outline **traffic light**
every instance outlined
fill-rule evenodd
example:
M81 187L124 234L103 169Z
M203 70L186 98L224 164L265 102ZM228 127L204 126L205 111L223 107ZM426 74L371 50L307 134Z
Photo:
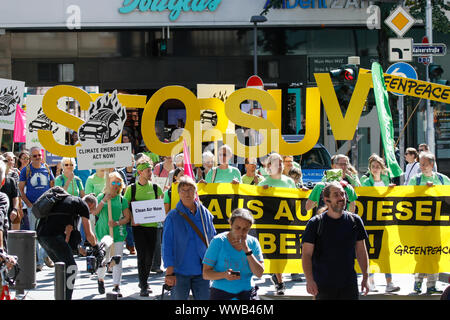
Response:
M329 72L332 79L336 80L340 82L356 82L358 75L359 70L358 66L350 64L346 64L348 65L341 65L340 68L330 70Z
M430 64L428 70L429 74L429 78L432 80L436 80L440 78L443 72L444 72L441 66L436 64Z
M441 77L444 72L443 68L439 65L435 64L430 64L429 69L429 77L432 82L443 85L450 85L450 81L445 79L441 79Z

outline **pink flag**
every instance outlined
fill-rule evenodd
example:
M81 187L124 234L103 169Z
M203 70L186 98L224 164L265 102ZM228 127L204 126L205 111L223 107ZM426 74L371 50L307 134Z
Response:
M14 142L18 142L25 143L26 141L26 114L24 110L18 105L17 105L16 109L15 120L14 131L13 140Z
M186 140L184 140L183 150L184 158L184 175L186 175L190 177L195 181L195 177L193 172L191 163L190 161L189 150L186 143Z

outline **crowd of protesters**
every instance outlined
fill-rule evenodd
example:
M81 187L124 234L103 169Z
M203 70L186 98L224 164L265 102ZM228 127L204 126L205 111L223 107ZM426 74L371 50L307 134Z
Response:
M107 254L122 257L126 248L130 254L137 254L139 287L141 296L148 296L151 292L147 282L151 271L162 273L161 260L164 264L166 285L171 288L173 299L187 299L191 290L195 299L253 299L258 296L251 277L261 277L264 271L264 258L258 239L248 234L254 221L251 212L245 209L234 210L229 221L231 230L217 235L213 222L213 216L197 197L197 185L211 183L249 184L265 188L293 188L309 190L303 183L301 167L292 156L273 153L259 159L251 157L245 158L243 172L232 164L233 153L229 146L223 144L217 151L217 158L210 150L203 153L201 167L194 167L194 178L185 175L183 154L161 157L147 150L132 156L132 165L126 168L90 170L78 170L76 158L62 158L57 165L51 166L43 161L42 150L36 147L18 153L6 152L0 158L5 164L5 177L0 195L5 194L10 202L0 219L1 245L5 247L7 230L36 230L37 222L31 211L34 202L47 190L57 185L73 196L83 198L89 196L95 200L87 203L90 211L89 219L99 241L113 229L113 244ZM317 208L317 214L323 214L329 211L323 195L325 189L332 183L342 189L345 200L345 212L355 213L357 196L354 188L362 186L394 186L388 169L382 157L374 154L370 157L367 173L359 177L348 156L338 153L331 158L332 169L325 171L322 181L315 185L306 203L306 210ZM426 145L421 145L418 150L407 147L405 155L407 163L404 176L404 185L423 185L430 186L450 183L449 177L437 172L435 157L427 150ZM164 198L166 217L164 223L135 224L131 210L131 202ZM110 269L103 266L97 270L99 294L105 294L105 272L112 272L113 289L119 296L122 273L122 259ZM65 228L66 243L71 242L71 234L74 229L80 229L81 238L72 249L74 254L85 255L86 235L80 222L74 222ZM436 274L415 274L414 290L420 292L423 279L427 277L427 293L436 293ZM37 272L45 266L52 268L53 264L45 249L36 243ZM277 295L283 295L286 287L280 273L271 276ZM314 270L308 269L306 280L312 289L308 291L317 294L317 287L313 278ZM392 282L392 275L386 273L386 292L394 292L401 289ZM172 186L176 182L180 201L172 205ZM367 283L368 290L377 291L372 274L368 274ZM358 241L368 240L362 230ZM299 274L291 274L299 281L303 281Z

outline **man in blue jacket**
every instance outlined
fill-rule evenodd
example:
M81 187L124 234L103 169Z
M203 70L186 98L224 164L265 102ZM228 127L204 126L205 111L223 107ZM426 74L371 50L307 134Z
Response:
M178 191L180 199L175 209L171 210L168 214L164 223L163 240L162 247L163 259L166 270L165 283L172 288L172 299L177 300L188 300L191 289L195 300L209 300L209 281L203 279L202 272L202 263L209 241L217 234L213 224L213 215L200 202L196 201L196 194L197 188L195 183L189 176L185 176L180 179L178 186Z

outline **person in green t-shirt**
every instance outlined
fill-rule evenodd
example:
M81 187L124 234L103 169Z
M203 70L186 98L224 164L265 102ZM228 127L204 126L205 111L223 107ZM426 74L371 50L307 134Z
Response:
M360 178L361 186L387 186L392 187L396 185L390 182L389 173L384 161L381 157L376 154L372 154L369 158L368 172Z
M292 188L296 188L294 180L282 174L284 167L282 157L277 153L273 153L268 157L267 168L267 172L270 174L263 181L258 184L258 186L262 186L266 188L269 187L277 187Z
M350 162L349 157L343 154L336 154L331 157L332 165L332 169L341 169L342 171L342 179L346 181L351 184L352 187L357 187L361 186L360 180L359 180L356 169L350 164Z
M235 167L229 165L229 162L233 155L230 147L226 145L222 145L219 149L218 152L219 166L214 168L209 171L204 180L199 181L199 183L229 183L236 184L242 182L241 178L241 174L239 170Z
M436 185L450 185L450 179L446 175L433 171L434 166L435 162L435 156L428 152L421 152L419 155L419 160L420 168L422 172L416 175L410 179L408 185L425 185L430 187Z
M85 196L84 188L81 180L78 176L74 175L74 171L76 164L74 158L63 158L61 161L62 170L62 174L58 176L55 180L55 186L60 186L64 188L68 193L72 195L81 197L81 198Z
M345 185L343 187L346 192L347 196L347 211L355 212L356 207L355 202L357 198L356 193L350 183L348 183L342 179L342 169L331 169L324 172L324 178L325 182L320 182L315 185L305 205L305 209L308 211L312 209L317 206L317 207L321 206L321 195L323 190L328 182L336 181L341 182Z
M422 172L418 174L411 178L408 185L418 185L432 187L436 185L450 185L450 180L447 176L433 171L435 163L435 157L432 153L426 152L421 152L419 155L419 160L420 168ZM422 283L425 276L427 277L427 294L442 293L442 291L436 289L436 282L439 277L438 273L434 274L416 273L415 276L414 291L418 294L420 294L422 289Z
M97 169L95 173L88 177L85 187L85 193L88 194L93 193L97 196L102 192L105 186L105 182L106 180L104 176L106 169Z
M99 203L96 209L91 212L94 215L98 216L98 220L95 226L96 237L101 240L105 236L110 234L110 228L112 228L113 236L113 244L107 251L107 256L118 256L122 257L123 253L124 241L127 235L126 224L130 221L131 213L128 207L128 201L120 195L124 186L124 182L121 175L117 172L111 172L109 175L109 184L105 184L104 191L97 196ZM121 281L122 271L122 259L120 259L120 263L113 266L113 291L117 293L121 297L119 286ZM105 293L104 284L104 278L106 271L106 266L98 269L98 289L100 294ZM111 205L111 220L109 217L108 206Z
M257 162L256 158L251 157L249 158L245 158L245 164L246 174L242 176L242 183L245 184L256 185L263 180L264 180L264 177L256 173L257 163Z
M132 227L137 255L138 279L139 277L140 296L149 296L150 290L147 282L151 270L153 257L155 252L155 245L157 241L157 231L158 223L149 223L137 225L132 217ZM154 200L162 197L163 192L159 186L151 182L152 172L152 164L147 158L140 158L137 163L136 166L138 177L135 183L127 187L124 197L130 204L136 201Z
M296 187L294 180L282 174L284 168L283 161L282 157L277 153L273 153L269 155L267 163L267 172L270 174L263 181L258 184L258 186L263 186L265 189L269 187L297 188ZM272 275L272 282L274 283L276 291L278 295L284 295L286 287L283 281L282 274L277 273Z

